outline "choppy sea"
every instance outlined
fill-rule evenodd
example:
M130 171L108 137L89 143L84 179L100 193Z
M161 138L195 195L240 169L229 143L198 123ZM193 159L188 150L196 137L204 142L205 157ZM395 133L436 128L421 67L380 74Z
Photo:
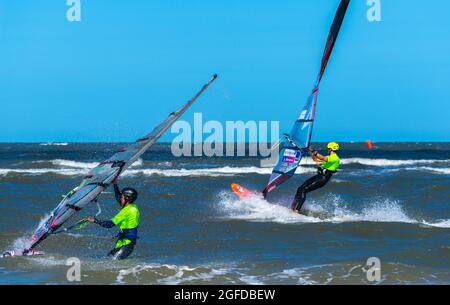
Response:
M316 172L312 160L305 160L295 176L270 194L267 202L261 199L239 200L230 191L230 183L238 183L252 190L262 190L269 177L272 168L260 167L260 157L174 157L168 144L156 144L124 174L120 181L121 186L134 186L139 192L138 204L141 210L140 238L133 254L127 261L112 261L104 256L114 245L115 229L106 230L92 224L81 230L51 236L39 246L45 256L0 258L0 284L67 284L67 258L78 257L81 263L81 284L450 284L450 143L379 143L371 150L361 143L341 143L341 168L327 186L310 194L304 206L304 215L294 214L288 208L298 186ZM80 183L84 175L99 162L113 154L123 144L61 143L0 144L0 250L7 250L18 246L28 238L38 224L57 204L63 195ZM110 218L119 210L111 192L100 196L101 218ZM371 267L367 262L370 257L380 261L380 280L373 282L367 275ZM91 204L68 222L98 213L98 206Z

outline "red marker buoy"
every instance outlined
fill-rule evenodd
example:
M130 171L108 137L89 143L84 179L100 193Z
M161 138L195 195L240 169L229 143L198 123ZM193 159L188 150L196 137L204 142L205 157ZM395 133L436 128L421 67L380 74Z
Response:
M373 144L372 144L371 140L366 140L365 142L368 148L368 149L372 149L373 148Z

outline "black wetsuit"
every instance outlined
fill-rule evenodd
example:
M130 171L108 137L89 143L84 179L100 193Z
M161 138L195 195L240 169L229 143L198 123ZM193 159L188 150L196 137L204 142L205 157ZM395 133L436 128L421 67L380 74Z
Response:
M304 203L306 199L306 194L317 189L322 187L327 184L334 172L329 171L319 168L319 173L316 175L306 180L297 190L294 200L291 205L291 209L299 211Z
M134 242L132 243L124 246L120 248L113 248L107 255L119 260L127 258L132 252L133 252L135 243ZM103 220L105 221L95 219L95 223L105 228L111 228L115 226L113 222L110 220ZM119 239L123 238L119 232L118 239Z
M114 259L121 260L126 258L133 252L134 248L134 243L132 243L119 248L115 248L111 250L108 254L108 256L110 256L114 258Z

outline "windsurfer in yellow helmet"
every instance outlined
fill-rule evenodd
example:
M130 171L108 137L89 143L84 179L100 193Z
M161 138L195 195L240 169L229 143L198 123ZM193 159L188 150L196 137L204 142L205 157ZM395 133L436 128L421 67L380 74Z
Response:
M294 200L291 205L291 209L296 212L299 212L302 206L306 199L306 194L319 188L323 187L337 171L340 164L340 160L336 152L339 150L339 144L335 142L331 142L327 144L328 151L328 155L324 156L320 154L316 151L310 147L309 149L313 160L319 164L318 170L318 174L310 178L303 183L297 190Z

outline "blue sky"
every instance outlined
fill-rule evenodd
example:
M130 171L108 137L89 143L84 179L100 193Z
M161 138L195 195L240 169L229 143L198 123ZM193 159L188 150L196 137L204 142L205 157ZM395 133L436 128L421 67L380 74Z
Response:
M71 23L66 20L66 0L20 1L0 0L0 101L1 105L0 142L95 141L131 141L150 130L196 91L214 73L219 73L219 79L184 116L185 120L192 121L194 112L202 112L204 120L280 121L281 131L288 131L303 105L317 74L326 37L339 1L324 0L304 1L252 1L248 0L206 1L132 1L82 0L82 21ZM367 1L352 0L342 29L321 84L319 95L313 141L362 141L369 138L375 141L450 141L450 39L449 2L442 0L428 1L381 0L382 21L370 23L366 20ZM162 140L169 142L174 135L166 134Z

